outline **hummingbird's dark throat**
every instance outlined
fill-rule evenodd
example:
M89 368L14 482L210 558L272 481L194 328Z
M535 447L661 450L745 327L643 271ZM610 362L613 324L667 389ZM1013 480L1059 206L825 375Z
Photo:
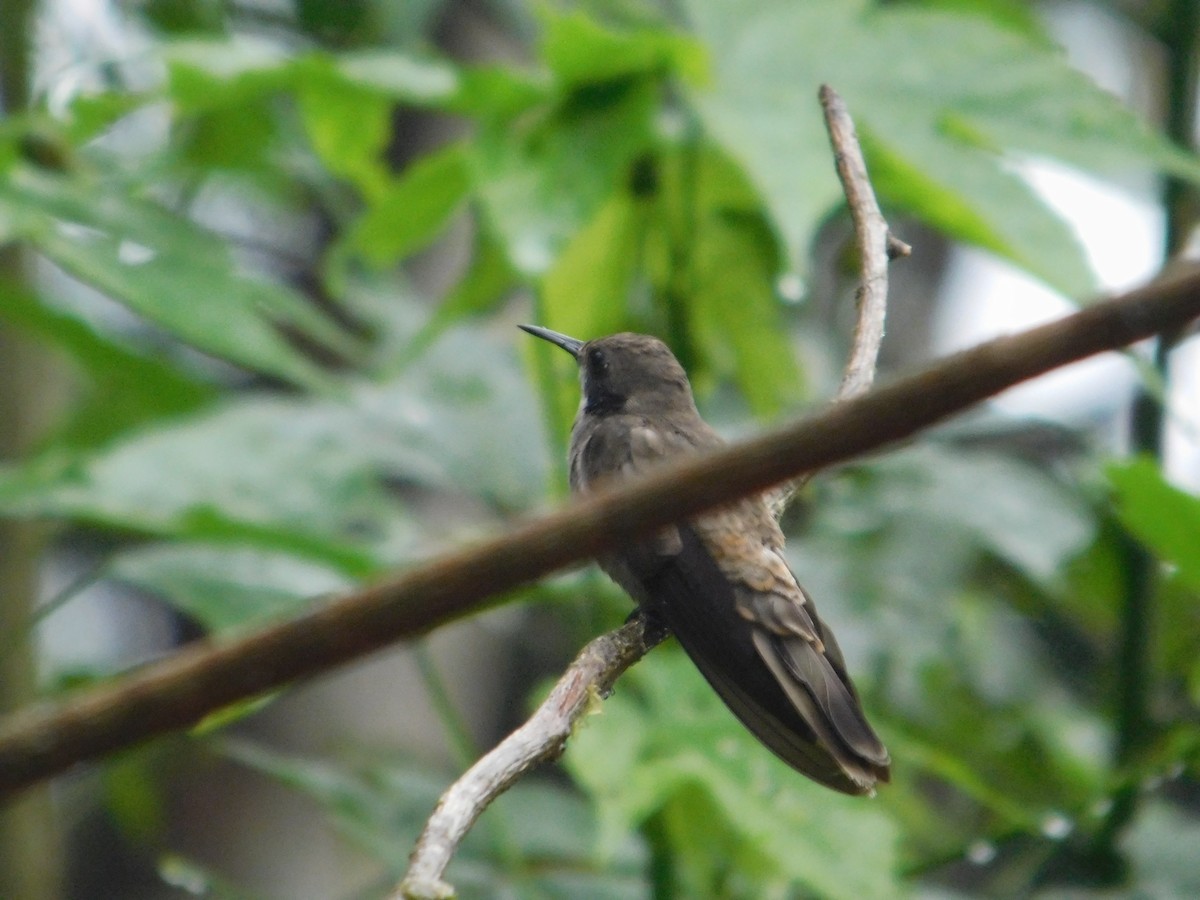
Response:
M624 409L627 398L604 390L588 390L586 397L584 412L591 415L600 416L612 415L620 412Z

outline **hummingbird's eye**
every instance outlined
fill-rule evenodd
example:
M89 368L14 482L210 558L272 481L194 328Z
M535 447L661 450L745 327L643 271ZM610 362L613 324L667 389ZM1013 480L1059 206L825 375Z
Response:
M603 351L598 348L594 348L588 353L589 362L589 366L594 372L601 373L607 372L609 365L608 361Z

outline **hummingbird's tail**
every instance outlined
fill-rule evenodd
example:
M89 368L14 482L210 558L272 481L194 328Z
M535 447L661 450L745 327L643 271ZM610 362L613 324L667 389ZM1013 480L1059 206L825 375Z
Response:
M696 533L689 526L679 526L681 550L656 571L639 573L642 590L628 590L672 631L704 677L741 722L771 751L804 775L835 790L856 795L872 793L876 784L890 780L890 756L866 720L831 633L809 608L826 645L823 649L801 638L780 637L738 615L734 587L726 579Z

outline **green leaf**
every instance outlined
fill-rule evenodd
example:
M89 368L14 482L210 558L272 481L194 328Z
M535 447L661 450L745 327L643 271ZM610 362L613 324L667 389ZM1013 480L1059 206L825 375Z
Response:
M253 696L228 704L207 714L188 730L189 735L196 737L206 737L254 715L271 705L282 692L282 690Z
M902 519L931 518L963 531L980 547L1011 564L1028 577L1049 584L1062 577L1064 566L1091 543L1096 527L1088 506L1062 483L1030 465L995 454L948 447L924 446L880 460L876 470L890 476L876 498L878 514Z
M0 282L0 319L66 351L72 364L79 370L81 395L70 412L65 426L53 435L53 442L75 447L98 445L130 428L161 417L195 411L215 397L214 389L186 376L183 372L159 359L138 353L96 333L88 324L64 312L52 310L38 299L13 284Z
M723 706L680 650L668 645L649 656L623 678L620 689L604 703L601 713L576 732L564 760L573 777L600 805L602 841L612 842L655 815L664 817L672 851L691 861L687 885L689 896L761 897L800 884L818 896L833 898L890 897L902 894L895 875L897 832L876 803L837 794L803 779L756 742ZM854 847L855 866L843 865L849 847Z
M766 418L797 402L803 391L802 380L786 330L783 326L775 285L779 267L773 237L759 217L719 212L700 224L694 254L692 324L713 358L720 360L722 348L729 348L732 355L731 366L738 385L755 415Z
M1098 531L1090 546L1069 563L1067 570L1068 588L1060 598L1079 628L1100 646L1109 644L1114 638L1120 626L1121 599L1127 579L1125 572L1128 538L1124 530L1111 518L1102 518L1098 523Z
M476 248L471 260L470 266L458 284L448 294L439 305L435 320L441 328L466 316L479 314L493 309L515 285L516 275L509 265L501 247L490 235L480 230L476 236Z
M442 232L466 198L470 185L465 152L461 145L454 144L421 157L397 179L393 181L373 199L364 215L353 225L338 253L355 252L376 269L394 265L405 257L429 244Z
M831 83L844 97L862 133L869 135L869 162L883 200L899 204L958 236L996 250L1072 296L1086 294L1092 285L1082 254L1068 230L1007 172L1015 159L1046 154L1066 163L1101 173L1132 164L1200 180L1200 163L1142 126L1129 111L1069 66L1062 55L1039 41L983 17L898 3L879 7L861 0L814 0L801 4L778 0L758 0L733 6L709 0L690 0L687 6L698 32L711 49L715 80L713 90L692 92L701 116L716 138L742 161L786 236L792 258L803 261L818 223L840 197L815 94L818 84Z
M166 424L131 433L101 451L76 455L49 453L19 466L0 470L0 507L7 515L69 517L150 533L222 540L245 539L324 558L361 575L374 570L373 554L388 544L406 546L411 525L378 483L378 472L364 467L363 453L343 437L356 421L346 408L330 402L315 403L250 397Z
M267 100L246 99L226 106L203 109L176 123L175 133L181 161L202 171L227 170L252 172L258 188L280 179L278 165L280 124L278 115Z
M590 223L578 231L552 268L541 281L543 319L547 326L585 340L619 331L626 318L627 296L638 266L639 252L645 226L645 216L637 201L624 192L609 200Z
M354 583L335 569L285 553L241 545L173 543L141 547L119 553L105 567L111 577L162 598L177 610L190 616L214 633L296 615L311 605L317 596L347 591Z
M502 247L484 230L477 228L475 238L476 246L467 270L459 282L442 301L434 314L407 343L406 350L409 355L421 354L428 345L456 322L491 311L504 300L516 284L516 275L509 264Z
M150 98L127 89L118 92L88 93L79 93L69 102L69 120L65 124L75 146L82 146L89 140L102 134L126 115L145 105Z
M513 121L505 120L484 124L472 154L472 172L489 225L504 244L513 268L526 275L540 275L548 270L577 231L592 218L620 185L632 161L651 146L657 97L653 84L640 80L626 80L577 91L551 108L529 113Z
M918 148L915 134L911 146L889 145L864 128L861 142L870 153L874 185L889 203L918 217L951 236L1004 256L1070 296L1085 297L1094 290L1093 277L1075 233L1042 203L1023 179L999 167L998 161L955 146L944 146L937 152L942 167L932 173L922 161L933 151L928 145Z
M449 111L479 116L485 119L508 119L547 100L552 92L547 78L507 67L482 65L461 69L460 92L445 106Z
M20 234L64 269L201 349L247 367L283 377L292 382L316 386L325 383L325 376L282 336L280 325L295 329L318 344L349 353L351 342L304 298L280 284L257 280L241 272L224 242L212 234L155 205L130 198L109 186L17 169L0 186L0 218L16 224Z
M1200 589L1200 550L1197 546L1197 536L1200 532L1200 498L1176 488L1167 481L1159 465L1149 456L1110 464L1104 470L1112 491L1117 518L1131 534L1166 566L1157 591L1155 654L1158 668L1183 681L1195 682L1200 671L1196 661L1196 648L1200 639L1200 622L1196 615L1196 596ZM1128 590L1123 572L1117 583L1118 590Z
M328 66L318 64L305 67L305 77L298 79L297 92L298 105L305 128L317 156L330 172L350 182L370 201L379 198L391 179L384 153L392 136L394 102L390 98L352 83L330 71Z
M129 435L101 451L77 454L57 451L0 471L0 509L11 515L71 516L152 533L211 539L251 538L274 547L319 556L358 576L411 556L416 534L388 482L396 482L470 494L501 508L521 509L540 494L546 464L536 404L516 367L509 345L498 348L465 328L447 334L397 376L385 382L354 384L344 398L311 400L253 396Z
M691 81L701 81L706 73L706 57L702 47L687 36L661 29L612 30L600 24L579 9L563 14L546 12L543 17L545 24L541 45L541 56L551 70L558 84L568 89L591 83L625 78L632 75L676 73Z
M1126 462L1109 464L1104 470L1112 489L1120 521L1162 560L1176 567L1178 577L1193 591L1200 591L1200 542L1196 539L1200 532L1200 499L1169 484L1154 461L1145 457Z
M267 93L286 87L292 78L288 65L290 54L282 44L263 38L243 35L226 38L198 38L174 41L164 45L163 54L168 70L168 94L177 105L188 110L199 110L260 97Z
M536 400L513 351L517 337L504 333L496 340L480 328L464 326L445 333L418 361L406 367L395 379L357 392L352 401L360 416L392 443L384 458L394 467L429 485L469 493L503 509L521 510L540 499L548 467L545 432L539 417Z

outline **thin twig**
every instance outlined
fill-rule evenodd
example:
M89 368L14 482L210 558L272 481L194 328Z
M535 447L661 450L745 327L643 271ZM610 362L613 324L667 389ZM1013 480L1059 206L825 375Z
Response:
M758 437L671 465L645 477L572 502L568 507L414 567L388 581L344 595L296 618L231 639L195 642L167 658L60 700L23 709L0 720L0 796L90 759L136 745L152 737L190 725L226 705L325 671L402 639L414 637L490 604L507 592L584 559L593 558L667 526L805 474L899 442L1014 385L1074 361L1183 326L1200 316L1200 266L1192 265L1112 300L1097 302L1070 316L945 357L917 372Z
M844 102L838 93L828 85L821 85L819 96L834 153L836 166L852 219L860 256L861 282L856 293L858 315L849 358L835 400L844 400L866 392L874 382L878 355L884 334L888 289L888 263L897 256L909 256L912 248L892 236L875 197L854 125Z
M461 840L487 806L530 769L561 754L576 722L610 691L617 678L666 636L658 632L647 633L644 618L635 614L623 627L594 639L579 653L534 715L476 763L443 794L415 846L408 872L393 896L397 900L431 900L455 896L452 887L441 879Z
M879 352L884 335L888 290L888 265L890 260L911 254L911 247L892 235L881 211L871 184L853 121L841 96L830 85L821 85L818 95L834 155L835 165L851 216L860 258L860 283L856 293L857 317L848 358L841 383L834 397L835 402L844 401L865 392L874 383ZM775 492L770 501L773 514L778 520L808 478L801 476Z

